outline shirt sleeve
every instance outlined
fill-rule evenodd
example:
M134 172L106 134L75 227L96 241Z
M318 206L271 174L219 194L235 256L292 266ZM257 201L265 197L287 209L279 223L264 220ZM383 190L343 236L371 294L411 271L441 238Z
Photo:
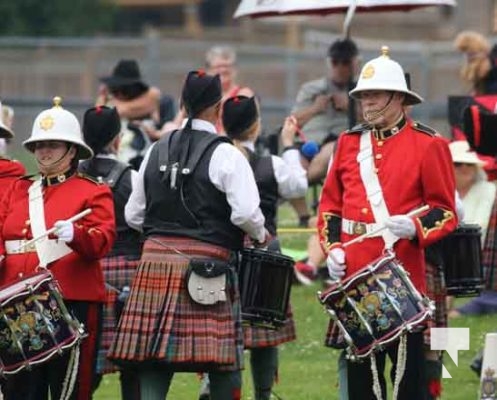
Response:
M233 224L239 227L243 230L251 237L261 242L264 241L265 236L264 221L264 217L259 207L260 199L254 176L251 168L246 158L237 148L230 144L226 143L221 143L213 152L209 165L209 178L213 185L219 190L226 193L226 199L232 210L230 219Z
M278 192L281 197L285 199L290 199L305 196L308 186L307 176L305 171L301 164L299 151L295 149L291 149L284 152L281 158L276 156L272 156L272 163L275 175L275 178L278 184Z
M313 83L315 82L305 82L300 88L297 94L295 103L292 109L292 113L300 110L311 105L315 94L315 89Z
M154 145L154 143L148 150L142 162L138 173L131 174L132 184L132 191L128 200L125 206L125 220L130 227L141 232L145 216L146 202L144 183L144 173L149 160L150 152Z

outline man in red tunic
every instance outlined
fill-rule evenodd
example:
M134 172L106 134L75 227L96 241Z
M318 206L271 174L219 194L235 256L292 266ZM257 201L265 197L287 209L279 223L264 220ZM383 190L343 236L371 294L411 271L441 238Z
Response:
M382 255L384 249L391 248L408 272L415 287L424 294L426 285L425 274L424 248L450 233L457 225L454 201L455 185L449 150L444 140L436 136L434 130L408 118L404 107L422 102L421 97L407 88L402 66L388 57L388 48L382 48L383 55L364 65L356 88L349 93L360 102L366 123L357 126L340 136L333 164L324 184L319 207L318 226L321 242L328 254L327 264L331 279L339 279L353 275L369 263ZM422 332L407 333L407 357L404 375L399 385L399 399L423 399L425 383ZM361 363L348 362L349 400L374 398L371 361ZM386 385L383 373L386 354L391 358L395 368L397 361L397 346L393 345L378 353L376 359L382 396L386 397ZM374 232L383 225L389 228L372 235L363 241L344 248L342 244L364 233ZM420 216L408 217L408 212L427 204L430 210Z
M35 118L31 135L23 144L26 149L34 154L39 172L38 176L26 176L15 181L0 202L0 253L3 257L0 264L0 286L12 285L19 281L20 276L27 277L34 274L43 267L49 268L60 287L62 296L69 313L83 323L88 336L81 341L79 352L68 351L47 361L9 376L2 388L6 400L29 399L48 400L61 398L64 392L70 400L90 400L92 395L91 388L98 333L98 323L105 294L104 280L99 260L109 252L115 239L114 209L112 195L109 188L78 172L77 167L79 160L92 157L93 151L83 142L79 122L74 115L60 106L60 98L54 98L54 107L43 111ZM41 327L36 327L16 339L26 348L30 342L29 333L38 335ZM73 223L68 219L90 207L91 213ZM53 236L42 236L51 227L58 228ZM38 319L54 310L44 310L35 314ZM40 238L34 245L25 245L32 238ZM77 374L71 385L71 374ZM54 328L59 329L54 317Z

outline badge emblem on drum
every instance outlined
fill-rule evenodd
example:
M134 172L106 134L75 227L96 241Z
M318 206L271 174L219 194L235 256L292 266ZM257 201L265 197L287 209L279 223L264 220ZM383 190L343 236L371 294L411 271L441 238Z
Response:
M0 292L0 298L2 305L0 309L0 374L14 374L29 366L44 362L63 351L77 344L83 336L83 330L79 322L71 317L62 300L59 289L50 272L40 272L15 283L6 289Z

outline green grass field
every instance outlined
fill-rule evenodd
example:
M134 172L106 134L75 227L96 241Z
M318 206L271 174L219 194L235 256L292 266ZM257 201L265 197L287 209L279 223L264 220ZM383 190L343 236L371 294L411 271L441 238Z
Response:
M317 284L310 287L295 286L292 290L292 302L297 328L298 339L294 342L280 347L280 363L279 382L273 389L282 400L338 400L337 389L336 361L338 352L323 346L323 340L327 322L327 316L316 298L316 292L321 288ZM477 399L479 379L469 368L470 361L483 342L483 334L496 329L497 321L496 315L474 318L462 318L450 324L459 327L470 327L471 347L469 351L459 351L459 366L455 365L449 357L445 357L444 363L453 379L444 379L443 399L458 400ZM168 398L176 400L190 400L197 399L199 381L195 374L180 373L175 375ZM95 400L114 400L119 398L118 376L114 374L106 376L95 396ZM248 367L244 372L243 400L253 399L250 378L250 372Z
M280 347L280 360L279 383L273 388L278 397L274 396L274 400L338 400L338 393L336 368L338 351L324 347L323 342L328 320L327 315L317 299L317 293L322 287L317 283L312 286L293 286L292 291L292 305L296 322L298 337L296 341ZM469 368L471 359L483 343L485 333L497 330L497 315L481 317L463 318L451 322L451 326L460 327L470 327L471 346L469 351L459 351L459 367L446 355L444 363L452 378L443 380L443 399L458 400L469 400L476 399L480 380ZM177 373L174 378L168 397L175 400L194 400L198 398L199 381L195 374ZM114 374L106 376L95 396L95 400L114 400L119 398L118 376ZM301 249L305 246L305 235L289 235L281 240L284 246ZM248 354L246 354L246 367L244 375L243 400L253 399L248 362ZM462 299L458 303L468 300Z

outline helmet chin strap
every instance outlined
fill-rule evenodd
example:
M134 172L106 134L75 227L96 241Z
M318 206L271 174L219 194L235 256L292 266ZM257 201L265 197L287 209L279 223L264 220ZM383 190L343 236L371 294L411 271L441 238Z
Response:
M45 168L52 168L57 166L68 156L69 152L73 146L72 144L71 146L69 146L64 154L57 160L50 164L45 164L41 161L38 159L36 160L39 165Z
M395 92L391 92L390 96L387 102L384 107L377 111L376 110L370 111L364 111L363 114L364 119L369 123L372 124L372 122L376 120L385 114L390 106L393 99L394 93Z

